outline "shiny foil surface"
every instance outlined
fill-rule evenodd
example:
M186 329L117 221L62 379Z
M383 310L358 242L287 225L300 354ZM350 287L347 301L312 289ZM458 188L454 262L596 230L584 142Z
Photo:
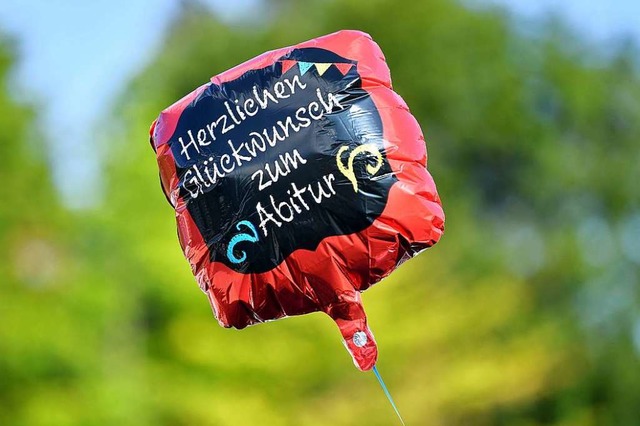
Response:
M369 370L376 364L377 348L362 306L360 292L387 276L402 262L436 243L444 231L444 215L434 182L426 168L426 146L420 127L401 97L392 90L389 70L379 46L364 32L342 31L285 48L271 51L220 74L164 110L151 126L151 144L157 155L162 188L175 210L180 243L201 289L206 293L220 325L239 328L270 320L317 311L325 312L336 322L358 369Z

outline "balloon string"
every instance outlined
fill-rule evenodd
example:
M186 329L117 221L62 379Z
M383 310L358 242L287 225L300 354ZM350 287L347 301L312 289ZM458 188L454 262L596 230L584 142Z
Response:
M376 367L374 364L373 371L381 386L385 394L392 406L400 421L403 426L405 426L405 424L392 398L382 378L377 369L377 365Z

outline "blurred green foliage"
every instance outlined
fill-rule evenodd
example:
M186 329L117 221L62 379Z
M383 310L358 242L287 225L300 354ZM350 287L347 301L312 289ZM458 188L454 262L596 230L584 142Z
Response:
M156 57L131 83L93 143L101 146L106 187L103 203L91 211L71 211L58 202L51 182L43 134L34 130L37 110L18 103L9 96L8 73L15 60L9 42L0 43L0 195L0 425L388 425L397 422L372 374L356 371L331 321L318 313L235 331L219 328L193 278L177 242L173 213L160 191L154 155L147 142L149 125L159 111L221 71L261 53L347 27L369 32L385 51L397 89L422 124L429 144L430 169L438 184L447 214L447 231L440 244L406 264L363 296L381 351L379 367L408 425L636 425L640 420L640 295L638 284L640 254L640 82L634 45L593 47L572 36L558 22L540 23L528 34L499 9L472 10L448 0L424 2L382 0L306 1L272 0L265 21L229 26L196 3L186 2Z

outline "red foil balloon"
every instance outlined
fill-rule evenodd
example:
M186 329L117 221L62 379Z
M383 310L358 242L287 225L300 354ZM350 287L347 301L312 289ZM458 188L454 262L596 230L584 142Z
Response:
M426 145L419 126L400 96L392 90L389 71L381 50L369 35L355 31L342 31L289 47L271 51L222 73L163 111L151 127L151 142L157 156L163 190L176 212L179 240L201 289L206 293L221 326L241 328L268 320L320 311L327 313L337 324L357 367L363 370L371 369L377 360L377 348L362 305L360 293L391 273L400 263L436 243L444 231L444 215L434 182L426 168Z

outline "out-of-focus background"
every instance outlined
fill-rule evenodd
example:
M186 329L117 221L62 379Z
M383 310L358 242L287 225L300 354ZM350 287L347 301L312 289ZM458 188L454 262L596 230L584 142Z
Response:
M424 128L428 142L430 170L436 179L447 214L447 231L439 244L406 264L363 296L381 351L379 367L408 425L630 425L640 425L640 76L639 72L640 4L635 1L438 0L422 1L375 0L41 1L4 0L0 8L0 425L391 425L397 422L372 374L356 371L331 320L318 313L238 330L219 328L179 249L172 210L161 193L154 155L148 143L148 127L159 111L221 71L260 53L348 27L369 32L385 51L396 87Z

